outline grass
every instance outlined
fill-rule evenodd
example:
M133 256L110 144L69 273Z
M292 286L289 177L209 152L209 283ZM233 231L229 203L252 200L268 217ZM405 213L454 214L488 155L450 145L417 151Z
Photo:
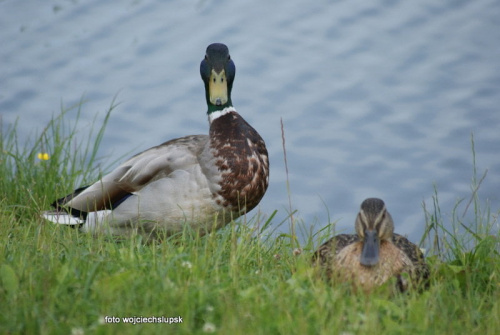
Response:
M242 218L215 233L200 237L189 230L160 244L143 244L139 237L118 241L103 236L93 237L73 229L44 222L39 216L40 211L49 207L54 198L99 177L101 170L109 169L96 155L113 103L96 133L89 137L78 132L77 122L70 124L65 119L68 113L80 113L81 104L64 110L38 134L21 146L15 126L1 127L0 152L0 334L148 334L152 333L197 334L382 334L496 334L500 328L500 269L498 212L492 212L478 201L479 183L474 180L469 212L473 213L471 222L456 209L451 216L451 222L444 222L436 193L432 208L424 208L428 229L422 241L428 250L432 273L431 287L425 292L391 295L387 286L368 295L351 291L347 286L333 287L321 279L310 265L310 257L316 246L330 236L328 229L307 237L298 250L295 235L272 235L269 227L278 225L271 212L267 221L259 214ZM133 316L177 318L178 324L155 323L129 324L120 319ZM38 159L38 153L49 153L49 160ZM119 323L106 322L106 317L120 318Z

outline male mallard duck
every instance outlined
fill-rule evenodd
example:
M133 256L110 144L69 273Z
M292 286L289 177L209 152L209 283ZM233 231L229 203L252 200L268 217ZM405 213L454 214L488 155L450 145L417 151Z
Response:
M53 202L55 210L42 213L45 218L56 223L80 226L82 230L94 233L107 232L116 235L127 235L135 231L154 237L159 232L170 234L181 231L186 224L202 234L221 227L257 206L267 190L269 179L268 153L264 141L255 129L238 114L232 104L231 91L235 73L235 67L226 45L216 43L208 46L200 67L201 76L204 81L208 108L209 135L193 135L171 140L133 156L94 184L78 189L74 193Z
M414 244L404 237L394 233L394 223L382 200L375 198L370 198L363 201L355 222L356 235L343 234L337 235L320 246L313 256L313 260L326 270L328 278L338 278L344 281L352 281L354 285L358 286L367 291L382 284L392 277L397 277L398 288L402 291L406 290L407 284L400 274L407 272L414 283L419 283L428 279L429 269L424 260L424 256L418 246Z

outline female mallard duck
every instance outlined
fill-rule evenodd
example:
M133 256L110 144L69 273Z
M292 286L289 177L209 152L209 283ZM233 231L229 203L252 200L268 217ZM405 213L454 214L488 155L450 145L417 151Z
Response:
M397 277L397 287L402 291L407 289L407 282L401 277L401 273L407 273L415 284L428 280L429 269L419 248L403 236L393 233L394 227L392 218L381 199L370 198L363 201L355 222L356 235L341 234L334 237L320 246L313 256L313 260L326 270L328 278L338 278L343 281L352 281L354 286L358 286L367 291L384 283L392 277Z
M56 223L80 226L82 230L94 233L107 232L116 235L126 235L137 232L153 237L160 232L170 235L181 230L187 225L203 234L222 226L257 206L267 190L269 178L269 168L268 155L264 140L236 111L231 102L231 91L235 74L235 66L225 44L214 43L208 46L200 67L200 73L205 85L206 99L208 107L209 135L193 135L171 140L140 153L134 156L92 185L78 189L73 193L54 202L55 210L42 213L45 218Z

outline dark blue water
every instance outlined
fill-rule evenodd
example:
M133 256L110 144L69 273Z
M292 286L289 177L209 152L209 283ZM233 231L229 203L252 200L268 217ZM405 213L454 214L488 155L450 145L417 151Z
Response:
M84 138L96 113L105 111L115 95L120 104L112 115L101 153L112 161L124 154L136 152L178 136L207 132L206 107L199 68L206 46L213 42L225 42L229 47L238 72L232 94L235 107L261 134L267 142L271 163L271 185L259 209L265 216L278 209L276 223L287 217L288 203L280 121L284 122L293 210L297 208L296 218L317 230L331 221L338 221L338 228L350 231L360 203L364 198L376 196L384 199L396 222L396 230L418 241L424 229L423 201L431 207L435 186L438 192L442 212L447 222L457 201L466 199L458 208L462 212L471 194L472 166L471 133L474 137L478 175L488 171L479 191L481 203L490 203L495 214L500 207L500 3L496 1L281 1L136 1L120 2L86 1L0 1L0 114L5 126L19 117L21 138L41 129L62 104L69 107L85 96L80 134Z

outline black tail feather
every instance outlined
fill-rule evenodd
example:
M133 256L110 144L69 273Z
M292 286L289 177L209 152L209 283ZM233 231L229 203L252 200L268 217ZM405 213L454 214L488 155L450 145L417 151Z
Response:
M63 211L75 217L78 217L82 219L86 220L88 213L88 212L83 211L73 208L64 205L78 195L87 188L90 186L84 186L77 189L71 194L65 196L54 201L51 205L53 207L58 211Z
M58 210L65 210L65 209L64 205L78 195L87 188L90 186L88 185L84 186L77 189L72 193L56 200L51 204L51 206Z

